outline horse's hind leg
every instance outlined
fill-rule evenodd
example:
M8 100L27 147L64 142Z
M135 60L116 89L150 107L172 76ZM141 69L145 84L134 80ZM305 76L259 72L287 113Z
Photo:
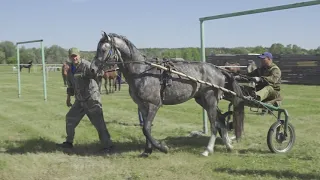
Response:
M209 153L213 153L214 149L215 142L217 133L216 123L215 123L217 115L217 100L213 97L209 97L211 98L204 100L208 102L204 103L206 104L205 108L207 112L209 121L210 121L211 136L208 143L206 150L201 154L208 157Z
M204 96L200 98L196 98L196 102L202 106L207 112L209 121L210 121L211 132L211 136L206 149L202 154L204 156L208 156L209 154L214 152L214 148L217 132L218 129L217 128L216 122L217 116L217 110L218 98L216 97L220 97L217 95L222 93L217 93L217 89L216 91L210 91L204 94ZM222 135L223 137L222 138L225 144L228 146L230 145L230 142L227 141L227 135L226 137L227 130L224 126L220 126L221 128Z
M105 80L104 86L106 91L106 94L109 94L107 86L108 81L107 83L107 78L103 79Z
M109 79L109 93L112 93L112 88L111 79L109 77L108 81Z

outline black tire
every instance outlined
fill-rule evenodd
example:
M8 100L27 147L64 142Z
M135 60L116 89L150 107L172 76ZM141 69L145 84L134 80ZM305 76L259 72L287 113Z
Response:
M281 149L277 149L273 146L272 142L275 140L276 141L278 140L275 138L273 138L274 133L276 133L277 129L278 128L282 125L284 125L284 121L281 120L274 123L272 125L269 129L267 137L267 143L269 148L271 152L276 153L285 153L291 150L292 149L295 142L296 137L295 132L294 126L290 123L288 121L288 127L287 132L288 136L287 139L289 139L289 143L285 148ZM283 134L283 131L282 132Z

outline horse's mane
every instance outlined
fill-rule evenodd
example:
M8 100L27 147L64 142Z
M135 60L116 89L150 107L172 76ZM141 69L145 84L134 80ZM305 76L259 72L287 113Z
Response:
M109 42L114 48L115 44L114 37L115 39L115 37L120 39L123 40L128 47L130 51L130 55L132 59L133 54L137 52L140 52L138 53L142 54L134 44L124 36L114 33L109 33L108 36L111 37L111 42ZM106 42L107 38L108 37L102 37L99 42L99 43Z
M109 33L108 35L113 38L114 37L116 37L124 41L126 44L130 49L131 50L137 49L137 47L129 40L124 36L116 34L117 33Z

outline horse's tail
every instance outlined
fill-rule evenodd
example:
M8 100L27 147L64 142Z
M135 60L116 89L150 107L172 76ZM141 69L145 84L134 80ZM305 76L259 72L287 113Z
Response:
M242 133L244 129L244 100L241 98L239 98L243 96L243 94L242 90L240 86L231 74L227 72L223 71L222 72L227 78L228 83L232 84L231 85L231 87L230 87L236 94L240 96L240 97L236 96L235 95L233 99L232 97L233 111L233 123L235 131L236 138L238 141L241 137Z

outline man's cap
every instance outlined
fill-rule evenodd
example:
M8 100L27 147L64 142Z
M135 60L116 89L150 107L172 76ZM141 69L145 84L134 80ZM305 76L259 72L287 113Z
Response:
M74 48L70 48L69 51L69 56L72 55L80 55L80 52L78 48L72 47Z
M271 53L269 52L265 52L259 56L258 57L262 59L266 58L267 56L269 59L273 59L273 57Z

